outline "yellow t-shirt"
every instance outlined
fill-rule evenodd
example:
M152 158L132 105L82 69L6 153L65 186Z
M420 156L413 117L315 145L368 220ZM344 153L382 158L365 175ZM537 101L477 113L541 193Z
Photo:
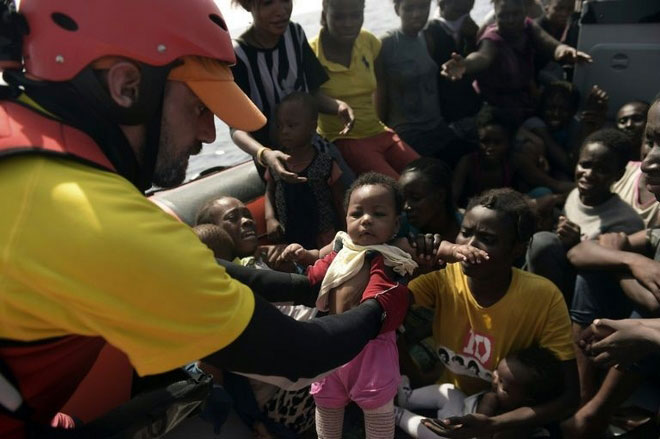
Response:
M339 132L343 129L343 122L335 115L320 114L318 131L324 137L332 141L342 138L360 139L377 135L385 132L385 127L377 116L373 96L377 86L374 65L381 48L381 41L369 32L362 30L354 43L350 67L328 61L325 57L320 39L321 33L310 41L310 46L328 73L329 80L321 85L320 91L333 98L343 100L354 110L355 124L352 130L346 135L340 136Z
M492 306L485 308L480 306L471 294L460 264L449 264L446 268L419 277L410 282L409 288L417 304L434 310L433 335L436 345L436 352L446 367L439 381L452 383L467 394L473 394L488 388L494 370L501 359L512 353L530 346L535 343L550 350L561 360L572 360L575 356L571 332L571 323L563 297L557 288L545 278L513 268L511 285L505 296Z
M100 336L125 353L140 374L153 374L169 370L206 356L226 346L241 334L251 318L254 308L254 297L248 287L230 278L214 260L212 252L200 242L190 228L172 218L150 202L122 177L69 160L30 155L7 158L0 161L0 192L3 205L0 226L0 338L29 341L72 334Z

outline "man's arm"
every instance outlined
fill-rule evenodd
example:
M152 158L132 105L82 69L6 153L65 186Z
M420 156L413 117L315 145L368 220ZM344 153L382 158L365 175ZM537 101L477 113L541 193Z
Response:
M204 361L216 367L244 373L281 376L293 381L303 378L311 378L344 364L357 355L368 342L377 335L381 327L382 309L376 300L368 300L357 307L340 315L332 315L305 322L299 322L283 314L260 296L255 295L255 309L248 325L239 337L226 347L208 356Z
M631 265L635 262L636 258L644 257L635 253L608 248L601 246L596 240L585 240L572 248L568 251L567 256L572 265L579 269L588 269L595 270L602 269L629 270Z

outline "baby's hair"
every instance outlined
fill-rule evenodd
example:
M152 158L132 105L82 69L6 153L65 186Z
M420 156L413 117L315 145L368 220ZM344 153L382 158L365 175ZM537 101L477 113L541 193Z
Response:
M393 197L395 212L397 215L401 214L403 206L403 198L398 183L392 178L388 176L374 172L369 172L359 176L352 184L347 191L345 196L344 205L345 210L348 210L348 207L352 193L357 189L364 186L377 185L383 186L391 192Z
M561 362L556 355L546 348L536 346L532 346L506 356L517 361L523 366L529 369L534 376L532 382L524 383L526 393L536 404L547 402L557 397L563 392L564 384L564 380Z
M485 103L476 116L476 125L479 130L492 125L501 126L507 133L510 139L512 138L516 130L516 126L508 115L503 111Z
M308 93L298 91L294 91L283 98L278 105L275 114L278 115L279 111L283 104L287 103L296 102L301 103L304 108L304 113L313 120L316 121L318 117L318 106L314 97Z
M467 207L466 212L477 206L481 206L493 210L506 216L513 225L517 242L527 244L531 238L535 231L536 223L536 217L527 197L520 193L510 188L500 188L488 190L470 200Z
M633 148L632 142L629 136L617 129L611 128L606 128L594 132L585 139L582 145L581 150L585 148L587 144L597 143L601 144L614 153L617 158L618 169L624 169L631 157Z
M448 165L439 159L435 158L423 157L410 162L402 171L401 176L407 172L419 172L434 188L440 188L444 189L446 193L445 200L445 208L448 215L451 216L455 215L456 208L452 195L452 172Z
M565 81L554 81L545 87L540 98L539 107L541 109L545 108L548 100L553 96L558 95L562 95L566 97L570 104L572 111L576 112L579 106L580 98L580 94L577 88L572 83Z
M221 227L214 224L201 224L194 227L193 230L198 237L208 248L212 250L217 258L228 259L228 260L232 259L235 250L233 241L227 232Z

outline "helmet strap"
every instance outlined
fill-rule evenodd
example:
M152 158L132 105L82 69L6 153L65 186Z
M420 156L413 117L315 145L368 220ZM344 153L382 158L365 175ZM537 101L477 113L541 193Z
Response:
M160 141L160 131L165 83L173 64L161 67L156 67L140 64L142 76L137 102L129 108L121 107L112 100L97 74L89 67L85 69L69 82L55 82L35 81L28 79L19 71L4 71L4 78L13 89L21 88L25 90L26 94L49 112L58 116L62 122L77 128L91 136L101 148L119 174L131 181L138 189L144 192L151 187ZM146 128L146 137L141 158L137 159L135 151L130 145L119 125L137 125L144 124Z

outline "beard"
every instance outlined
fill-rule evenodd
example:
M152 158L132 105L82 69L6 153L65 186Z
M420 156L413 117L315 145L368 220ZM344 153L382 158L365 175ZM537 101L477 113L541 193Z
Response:
M188 164L188 160L192 151L199 150L199 146L182 147L178 145L174 145L169 134L168 130L164 128L161 132L160 144L153 176L152 178L154 185L164 188L168 188L176 186L180 184L184 181Z

